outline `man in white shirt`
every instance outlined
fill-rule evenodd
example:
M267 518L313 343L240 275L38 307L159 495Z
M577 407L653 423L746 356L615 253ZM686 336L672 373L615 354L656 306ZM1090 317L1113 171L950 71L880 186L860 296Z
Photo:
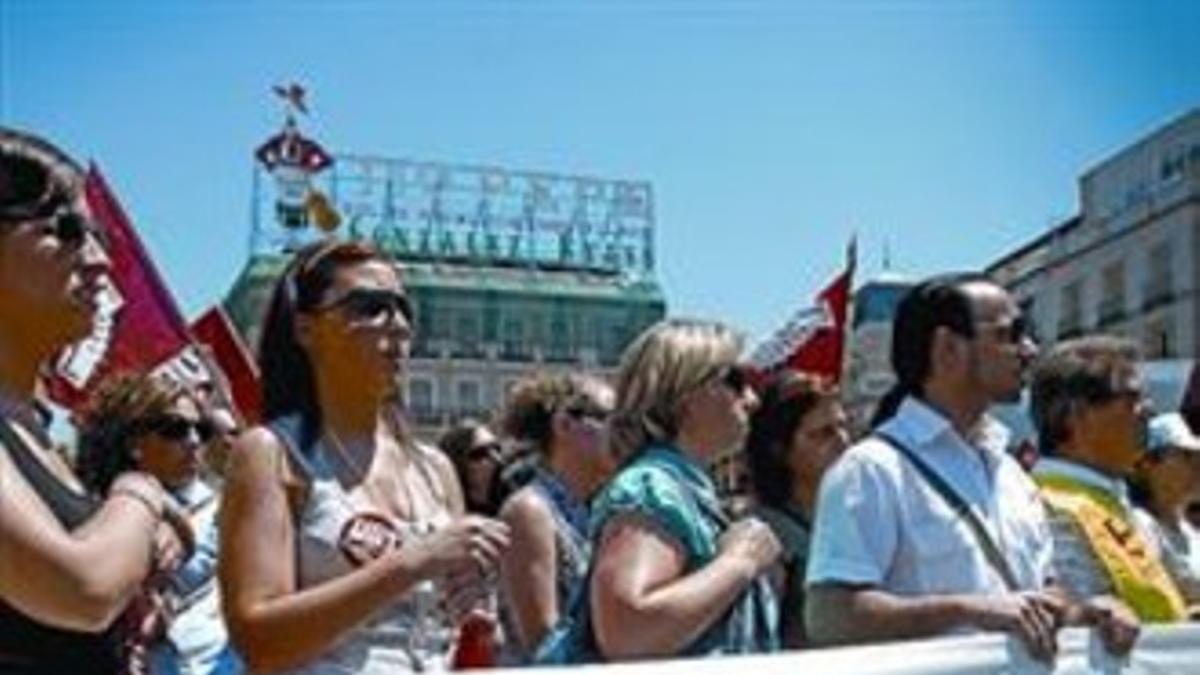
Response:
M898 382L876 412L877 433L848 450L822 481L808 569L806 626L812 640L821 645L917 638L976 630L1008 632L1020 638L1034 656L1049 661L1056 651L1056 631L1066 618L1061 596L1047 589L1052 546L1035 486L1005 451L1006 430L984 414L992 403L1016 401L1036 349L1017 307L1006 291L981 274L937 276L914 287L899 305L894 326L891 358ZM902 446L931 469L968 506L999 555L989 557L978 534L896 446Z

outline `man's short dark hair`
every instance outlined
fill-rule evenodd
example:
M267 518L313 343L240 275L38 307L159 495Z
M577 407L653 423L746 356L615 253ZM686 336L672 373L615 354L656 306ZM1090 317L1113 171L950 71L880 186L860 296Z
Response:
M1045 455L1052 455L1058 446L1069 438L1069 418L1080 405L1094 406L1108 402L1120 394L1120 378L1135 368L1140 356L1136 345L1127 339L1104 335L1094 335L1063 342L1054 346L1039 362L1035 368L1031 390L1030 414L1038 433L1040 450Z

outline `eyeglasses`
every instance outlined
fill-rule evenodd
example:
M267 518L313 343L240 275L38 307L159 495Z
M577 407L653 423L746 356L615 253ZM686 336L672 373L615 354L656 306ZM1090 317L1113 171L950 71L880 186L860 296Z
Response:
M178 415L166 414L151 419L145 422L143 426L144 430L154 434L166 440L176 442L183 442L192 438L193 431L200 444L207 444L215 435L215 428L211 421L206 418L195 420Z
M751 373L749 367L739 364L734 364L726 367L719 371L715 379L738 395L740 395L745 392L751 385Z
M499 463L502 456L502 447L498 441L494 441L473 446L466 451L466 460L473 463L487 459Z
M407 296L394 290L382 289L354 288L338 298L321 305L321 309L339 309L352 321L373 325L382 325L393 320L398 315L403 316L406 322L411 323L412 312L410 302Z
M593 404L585 403L578 403L564 408L564 412L575 419L582 420L586 419L602 423L606 422L613 411Z
M15 223L38 221L46 221L49 225L48 232L58 239L65 247L74 249L82 246L89 231L103 242L104 238L100 230L87 218L74 209L65 195L57 194L32 204L24 204L12 206L0 210L0 222Z
M1019 315L1006 323L996 322L979 322L974 325L978 328L988 329L1002 341L1011 344L1019 344L1026 339L1033 339L1031 332L1031 325L1025 317Z

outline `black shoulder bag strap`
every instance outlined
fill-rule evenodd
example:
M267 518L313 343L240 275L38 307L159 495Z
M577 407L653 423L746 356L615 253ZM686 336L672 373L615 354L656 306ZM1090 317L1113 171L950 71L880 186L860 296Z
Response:
M876 430L874 435L893 448L908 461L934 490L970 528L990 565L997 571L1008 590L1014 592L1021 589L1016 577L1004 556L975 511L945 480L914 452L894 437Z

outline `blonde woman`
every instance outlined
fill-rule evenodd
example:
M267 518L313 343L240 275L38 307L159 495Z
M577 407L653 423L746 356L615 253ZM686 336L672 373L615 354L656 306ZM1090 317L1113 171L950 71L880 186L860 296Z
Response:
M613 406L613 389L601 380L577 374L540 374L524 379L514 388L500 417L500 429L509 437L530 449L535 457L533 481L513 494L502 506L499 517L511 527L513 544L502 564L503 612L510 662L524 662L557 621L586 572L591 553L588 537L589 498L613 472L614 462L608 450L606 422Z
M543 647L544 660L628 660L661 657L764 652L778 649L778 615L766 573L778 560L781 545L766 524L752 518L731 524L722 510L708 466L718 456L741 447L757 400L737 362L742 347L739 338L722 324L689 320L667 320L650 327L624 352L618 372L615 409L609 425L612 450L624 467L594 499L591 526L594 553L586 594L572 611L572 627L565 637Z

